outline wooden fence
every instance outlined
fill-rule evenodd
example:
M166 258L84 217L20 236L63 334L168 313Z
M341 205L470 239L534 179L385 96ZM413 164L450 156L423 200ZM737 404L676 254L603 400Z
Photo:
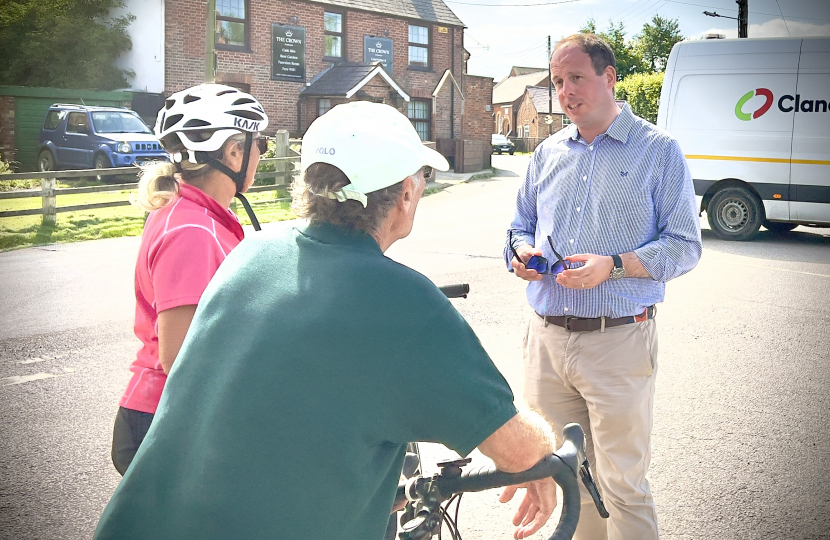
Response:
M112 168L106 169L40 172L36 173L17 173L0 175L0 181L17 180L40 180L40 190L22 190L6 192L0 192L0 200L23 198L42 197L42 208L6 211L0 212L0 218L43 214L43 224L55 224L57 213L88 210L129 205L129 200L125 200L57 207L56 201L57 195L110 192L136 189L137 184L137 168ZM289 186L299 167L294 164L299 162L300 157L295 155L287 157L265 158L260 160L260 169L273 166L274 170L256 172L255 180L270 178L280 179L285 181L275 181L273 185L253 185L246 193L272 191ZM58 188L57 180L67 183L92 177L97 178L119 175L135 175L136 180L126 183L99 186Z

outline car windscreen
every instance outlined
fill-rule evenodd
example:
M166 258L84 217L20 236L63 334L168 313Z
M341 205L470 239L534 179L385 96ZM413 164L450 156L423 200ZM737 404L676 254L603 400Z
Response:
M503 135L492 135L492 143L507 143L508 141L507 137Z
M96 133L139 133L150 134L152 132L140 118L127 112L109 111L92 112L92 120Z

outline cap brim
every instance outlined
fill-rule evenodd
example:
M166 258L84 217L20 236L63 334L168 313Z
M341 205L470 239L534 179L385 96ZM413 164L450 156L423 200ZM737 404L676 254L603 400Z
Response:
M449 164L445 157L436 151L428 147L424 146L424 158L425 162L424 165L428 165L434 169L441 171L446 171L450 169Z

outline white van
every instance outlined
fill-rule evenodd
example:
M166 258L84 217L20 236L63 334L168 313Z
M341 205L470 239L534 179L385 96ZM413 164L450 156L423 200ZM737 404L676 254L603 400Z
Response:
M799 225L830 226L830 38L768 38L689 41L676 44L669 57L660 100L657 124L677 138L688 160L701 213L706 210L711 229L721 238L739 240L751 239L763 225L772 232L786 232Z

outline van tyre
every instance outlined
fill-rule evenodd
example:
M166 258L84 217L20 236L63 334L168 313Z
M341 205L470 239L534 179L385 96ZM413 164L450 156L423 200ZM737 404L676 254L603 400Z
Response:
M55 160L50 150L44 149L39 154L37 163L38 165L38 170L42 172L46 172L55 170Z
M95 155L93 167L95 169L100 169L111 168L110 162L107 156L100 153Z
M791 231L799 225L794 223L776 222L764 221L763 225L771 234L777 235L784 234Z
M764 220L764 210L761 202L755 194L744 188L726 188L715 193L707 207L707 217L712 230L719 237L726 240L743 241L753 238L758 232L760 227Z

